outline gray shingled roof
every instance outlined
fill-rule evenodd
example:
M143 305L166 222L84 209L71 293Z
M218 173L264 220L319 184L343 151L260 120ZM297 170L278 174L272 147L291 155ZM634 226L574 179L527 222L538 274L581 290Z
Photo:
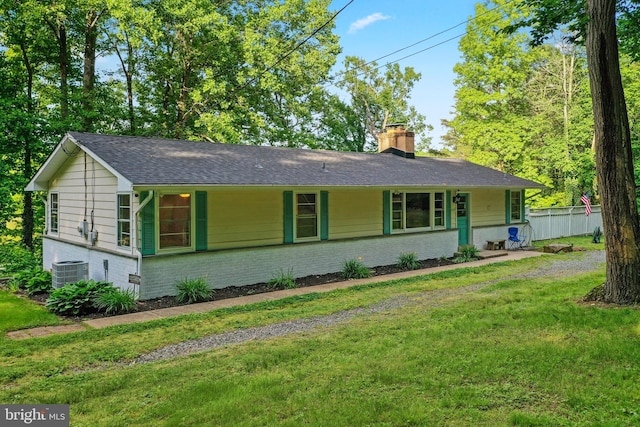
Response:
M96 155L134 185L204 185L341 186L425 186L539 188L543 185L458 159L451 159L420 157L409 159L388 153L361 153L213 143L126 136L118 136L71 132L69 136L77 143Z

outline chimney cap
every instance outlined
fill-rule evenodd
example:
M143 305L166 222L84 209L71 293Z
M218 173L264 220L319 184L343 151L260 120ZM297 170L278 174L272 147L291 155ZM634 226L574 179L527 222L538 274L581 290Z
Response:
M403 129L407 126L406 125L405 123L390 123L385 126L385 130L390 129Z

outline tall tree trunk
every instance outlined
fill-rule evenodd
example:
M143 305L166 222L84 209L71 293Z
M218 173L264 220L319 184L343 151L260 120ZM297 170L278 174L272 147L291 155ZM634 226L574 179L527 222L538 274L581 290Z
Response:
M610 302L625 304L640 302L640 224L637 209L630 132L619 64L615 16L616 0L588 0L587 5L589 21L587 29L586 45L595 124L595 141L597 173L606 247L606 266L605 299Z
M98 35L97 26L99 15L96 11L91 11L86 14L85 31L84 61L83 80L83 90L82 107L83 111L82 120L82 131L88 132L92 130L94 118L94 105L95 67L96 59L97 39Z
M24 245L32 250L33 248L34 217L32 193L24 191L23 196L22 232L22 240ZM25 162L24 173L25 181L31 180L32 176L31 157L30 134L29 137L25 139L24 146L24 164Z
M69 112L68 101L69 97L68 90L68 74L70 61L69 56L69 51L67 41L66 27L60 23L58 32L59 36L59 56L60 78L60 90L61 94L60 99L61 113L61 117L64 122L69 118Z
M127 89L128 112L129 126L129 132L132 136L136 134L136 130L135 113L133 97L133 70L135 66L134 50L127 33L124 31L124 35L127 48L127 57L125 61L120 51L117 40L114 44L114 49L119 59L123 73L125 77Z
M187 107L189 99L189 89L191 69L190 65L187 61L184 66L182 74L180 91L177 106L176 122L174 132L174 137L180 139L184 138L185 134L187 115Z
M70 62L66 29L65 25L51 20L47 20L48 25L57 40L58 46L58 63L60 75L60 115L62 120L65 122L69 115L69 100L68 77Z
M128 109L129 118L130 124L130 129L131 135L136 135L136 124L134 104L133 89L133 70L135 66L135 61L133 47L127 35L128 58L127 56L128 68L126 74L127 91Z
M163 119L162 123L163 129L163 136L167 137L169 134L170 125L169 122L169 107L171 91L171 83L168 78L165 81L165 87L163 92L162 105L162 113Z
M23 191L22 235L22 243L28 248L33 249L34 214L33 212L32 193ZM33 101L32 97L33 87L34 71L28 56L27 47L21 43L21 51L27 74L27 107L30 117L33 110ZM32 178L31 156L31 141L33 136L29 130L25 130L23 137L23 159L24 165L23 176L26 183Z

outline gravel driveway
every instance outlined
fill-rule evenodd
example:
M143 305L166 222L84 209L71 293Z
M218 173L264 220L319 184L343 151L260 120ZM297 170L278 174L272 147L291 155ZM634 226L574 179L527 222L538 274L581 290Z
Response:
M388 311L412 305L422 304L430 308L437 307L448 298L477 291L498 281L489 281L458 288L427 291L422 294L423 298L401 296L390 298L368 307L342 311L326 315L277 323L265 326L243 329L209 336L166 346L139 357L132 363L145 363L177 357L208 350L232 344L237 344L255 340L263 340L342 323L360 315L366 315ZM553 274L565 276L580 274L598 269L605 261L605 251L600 251L584 252L584 256L570 259L562 257L555 259L533 271L501 278L500 281L512 279L541 277Z

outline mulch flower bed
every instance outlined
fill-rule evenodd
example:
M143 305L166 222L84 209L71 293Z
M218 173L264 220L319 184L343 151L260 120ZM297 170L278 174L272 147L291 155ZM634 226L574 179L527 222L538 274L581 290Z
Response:
M266 283L258 283L244 286L235 286L219 289L215 289L210 300L219 300L244 296L275 291L280 290ZM340 272L321 275L313 275L295 279L296 287L310 287L318 285L343 281L345 280ZM180 305L173 296L167 296L163 297L142 301L137 301L137 306L135 311L139 312L178 306ZM440 258L438 259L429 259L420 261L421 264L420 269L426 269L446 265L450 265L454 263L451 259ZM394 265L388 265L386 266L379 266L371 269L372 276L379 276L406 271ZM78 317L67 317L67 319L75 321L105 317L109 316L103 313L91 313ZM43 306L50 294L44 293L34 295L27 297ZM26 297L26 293L18 293Z

